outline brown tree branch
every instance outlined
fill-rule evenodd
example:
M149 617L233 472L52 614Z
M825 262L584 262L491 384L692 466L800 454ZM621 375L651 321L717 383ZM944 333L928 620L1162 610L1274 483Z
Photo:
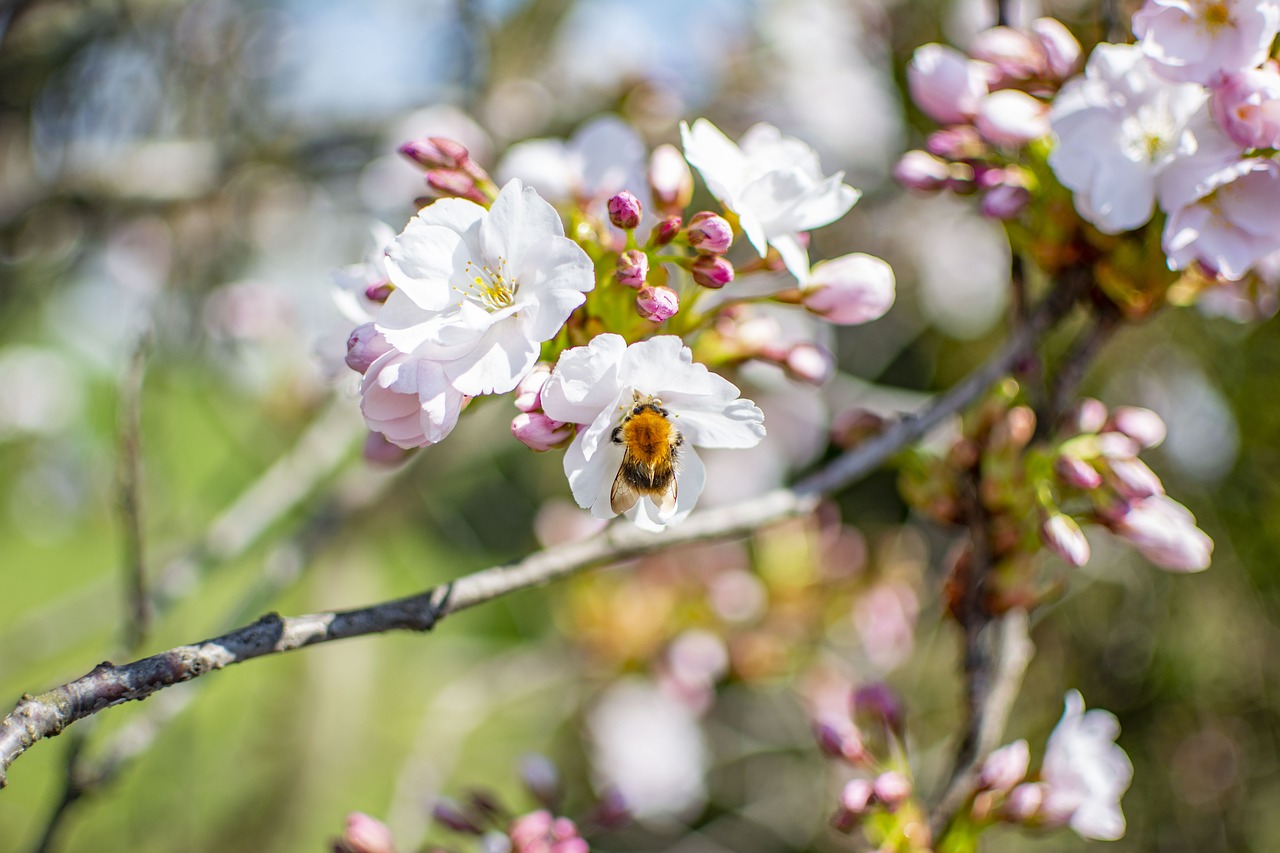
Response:
M76 721L123 702L142 699L162 689L236 663L323 642L396 630L428 631L444 617L518 590L544 584L585 569L663 550L679 545L746 535L766 525L813 511L823 495L836 491L877 468L885 459L920 438L942 421L969 405L1033 346L1037 337L1069 312L1079 291L1066 285L1053 291L1031 317L989 361L935 400L922 413L893 421L881 432L791 488L782 489L733 505L701 512L662 534L648 534L627 523L615 523L593 539L541 551L511 564L488 568L408 597L360 609L285 617L272 613L247 626L204 642L179 647L118 667L106 661L82 677L38 695L24 695L13 712L0 721L0 788L7 782L7 770L18 757L39 740L56 735Z

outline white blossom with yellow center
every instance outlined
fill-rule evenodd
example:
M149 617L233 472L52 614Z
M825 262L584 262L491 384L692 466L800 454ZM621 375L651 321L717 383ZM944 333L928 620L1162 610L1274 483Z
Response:
M596 283L592 262L580 246L564 236L563 224L552 206L517 179L504 186L490 209L463 199L442 199L421 210L388 248L386 269L395 290L378 315L375 325L395 351L439 363L446 379L458 392L470 396L511 391L536 362L541 343L554 337Z
M1147 0L1133 18L1133 30L1145 55L1151 59L1160 75L1175 82L1196 82L1208 85L1219 85L1226 74L1258 67L1269 55L1272 42L1280 29L1280 4L1271 0Z

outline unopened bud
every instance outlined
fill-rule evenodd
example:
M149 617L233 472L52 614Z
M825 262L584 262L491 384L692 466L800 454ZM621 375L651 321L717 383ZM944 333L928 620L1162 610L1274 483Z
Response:
M976 129L970 125L960 125L953 127L941 129L932 133L927 137L926 144L928 151L946 160L959 161L977 158L987 151Z
M1004 813L1009 820L1018 823L1025 823L1036 817L1040 810L1044 799L1044 788L1043 783L1024 783L1014 788L1010 793L1004 805Z
M373 302L380 303L385 303L394 290L394 286L387 282L379 282L366 286L365 293L366 298Z
M912 794L913 788L910 779L900 772L891 770L880 774L874 781L873 785L875 796L889 811L893 811Z
M836 365L834 356L829 350L815 343L809 342L800 342L791 347L787 352L784 365L788 374L797 380L816 386L824 385L835 372Z
M981 136L990 143L1008 147L1017 147L1048 135L1050 131L1048 105L1028 93L1012 88L992 93L982 100L975 125Z
M615 276L619 284L634 288L639 288L645 284L649 271L649 260L647 255L643 250L634 249L622 252L617 261Z
M1028 742L1024 740L1019 740L991 752L982 763L979 779L979 784L982 788L1003 793L1009 791L1025 778L1029 765L1030 756Z
M374 323L370 322L357 327L351 333L346 343L347 351L345 362L351 369L363 375L376 359L393 349L382 334L377 331Z
M1034 20L1030 25L1031 37L1043 54L1045 61L1045 68L1051 79L1058 81L1064 80L1076 70L1081 54L1081 47L1077 39L1062 23L1055 19L1045 17Z
M576 429L573 424L554 420L538 410L533 412L521 412L514 417L511 423L511 431L514 437L534 451L543 452L551 449L573 438Z
M393 467L398 465L406 459L413 451L391 443L382 433L371 431L366 437L362 450L363 458L371 464L386 467Z
M718 289L723 287L734 279L734 269L731 263L722 256L716 255L700 254L692 264L691 270L694 281L701 286L713 289Z
M956 49L938 44L925 44L916 50L907 67L908 88L913 101L929 116L942 124L957 124L973 117L976 112L980 99L987 94L988 88L981 64L973 61Z
M856 688L852 697L852 705L855 715L861 716L881 722L892 732L900 736L903 731L903 712L901 703L896 694L888 685L880 681Z
M1059 478L1065 485L1084 490L1092 490L1102 485L1102 476L1093 466L1078 457L1068 454L1063 454L1056 458L1054 465L1055 472Z
M1099 400L1092 398L1083 398L1077 404L1070 418L1070 425L1077 434L1092 434L1100 432L1105 426L1108 415L1107 407Z
M859 778L851 780L844 785L840 797L840 806L854 815L861 815L867 811L876 792L873 783L869 780Z
M335 848L343 853L395 853L394 840L390 831L382 822L364 813L354 812L347 815L345 831Z
M588 823L608 829L622 826L632 818L625 799L617 788L609 788L602 792L598 801L594 807L584 820L584 823Z
M654 227L650 237L650 243L655 247L667 245L679 234L683 227L683 220L678 216L671 216L664 220Z
M638 198L631 193L624 190L615 195L608 200L608 212L610 220L614 226L627 231L635 229L640 222L642 211L642 205Z
M541 410L540 392L552 373L552 365L546 362L538 362L520 381L516 388L515 405L519 411L526 413Z
M732 227L726 219L709 211L703 211L694 215L690 220L687 231L690 245L701 252L712 254L725 254L732 244L733 236Z
M923 191L935 191L943 187L949 175L949 168L946 162L926 151L915 149L906 152L895 165L892 173L895 180L905 188Z
M1004 221L1016 218L1026 209L1031 199L1031 194L1025 187L1007 184L999 184L984 192L979 204L980 213L988 218Z
M426 182L429 187L441 196L463 198L483 205L487 200L477 187L474 178L461 172L449 170L438 169L427 172Z
M1145 463L1134 457L1108 459L1107 469L1112 484L1121 496L1130 500L1138 500L1152 496L1164 494L1164 488L1160 479Z
M978 33L973 40L969 51L972 58L989 63L997 75L1011 81L1023 81L1040 76L1043 70L1044 58L1039 48L1027 34L1007 26L996 26Z
M885 314L895 301L896 287L895 275L890 265L882 259L863 253L854 253L823 261L813 265L808 280L802 284L802 298L805 308L833 323L844 325L862 324L878 318Z
M651 287L646 285L640 288L637 294L636 304L637 312L649 322L660 323L665 321L678 312L679 308L679 301L678 296L674 290L664 286Z
M1162 443L1166 436L1167 428L1161 417L1155 412L1146 408L1130 406L1121 406L1114 409L1108 422L1108 427L1131 438L1145 448L1152 448Z
M431 137L429 138L409 141L400 146L398 152L423 168L430 170L435 169L454 170L458 169L470 160L468 149L456 141L442 137Z
M1088 542L1078 524L1070 517L1062 513L1054 512L1047 517L1040 527L1040 536L1045 545L1069 565L1076 567L1084 566L1090 558L1090 548Z
M692 198L694 187L693 176L683 155L674 145L663 144L655 148L650 159L648 171L648 178L653 199L663 213L676 213L684 209Z

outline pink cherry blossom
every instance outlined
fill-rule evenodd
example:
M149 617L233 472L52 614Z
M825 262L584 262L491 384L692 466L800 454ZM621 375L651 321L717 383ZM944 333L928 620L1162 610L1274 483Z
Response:
M895 276L889 264L879 258L863 253L854 253L815 264L808 279L802 286L802 297L806 308L831 322L843 325L856 325L874 320L887 312L895 300Z
M1048 740L1041 771L1044 786L1041 813L1048 824L1068 823L1083 839L1114 840L1124 836L1125 822L1119 803L1132 778L1133 768L1125 752L1114 742L1119 732L1118 720L1110 712L1096 709L1085 712L1084 702L1079 692L1072 689L1065 697L1064 714Z
M972 119L977 113L981 99L988 94L987 74L984 65L971 60L958 50L944 45L934 43L924 45L917 49L907 67L908 86L913 101L930 117L943 124L955 124Z
M426 446L443 440L455 426L466 399L447 379L443 365L439 362L412 356L393 350L383 355L369 367L361 383L361 410L370 429L383 434L389 442L403 448Z
M993 144L1016 147L1048 135L1051 129L1045 104L1027 93L1013 89L1005 89L991 94L981 101L975 124L982 137Z
M1213 541L1196 526L1195 518L1185 507L1165 495L1160 494L1148 497L1131 506L1125 514L1112 523L1112 527L1119 536L1132 544L1150 561L1161 567L1172 571L1189 572L1201 571L1209 566L1213 548Z
M1280 142L1280 72L1274 62L1268 62L1262 68L1242 70L1228 74L1212 93L1210 103L1212 117L1235 143L1246 148L1276 147Z
M1272 0L1147 0L1133 18L1133 32L1141 39L1140 48L1154 63L1159 74L1170 80L1215 85L1228 73L1258 66L1269 54L1271 45L1280 27L1280 5Z
M1204 197L1171 213L1164 231L1163 243L1171 269L1184 269L1196 261L1210 271L1230 280L1239 280L1266 256L1280 249L1280 206L1275 202L1280 196L1280 165L1269 159L1245 160L1221 175L1224 182Z

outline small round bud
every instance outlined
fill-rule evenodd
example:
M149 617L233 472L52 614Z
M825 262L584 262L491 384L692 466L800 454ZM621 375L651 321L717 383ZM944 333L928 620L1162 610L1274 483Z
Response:
M469 150L459 142L443 137L431 137L429 138L409 141L399 147L398 152L424 169L457 170L470 160Z
M394 290L394 286L387 282L379 282L366 286L365 293L366 298L373 302L380 303L385 303Z
M1162 443L1166 436L1167 428L1162 418L1155 412L1146 408L1130 406L1121 406L1115 408L1112 412L1107 425L1109 429L1124 434L1140 444L1144 448L1152 448Z
M614 226L629 231L635 229L640 222L642 211L642 205L638 198L631 193L624 190L615 195L608 200L608 211L610 220Z
M1063 484L1086 491L1098 488L1102 483L1102 476L1092 465L1076 456L1064 454L1056 458L1054 465L1055 472Z
M912 794L913 788L911 781L902 773L890 770L880 774L874 781L873 786L876 799L883 803L888 810L893 811Z
M390 831L382 822L364 813L354 812L347 815L345 831L335 848L343 853L395 853L394 840Z
M926 151L915 149L906 152L895 165L892 173L895 180L901 185L909 189L924 191L935 191L941 189L945 184L949 175L949 168L947 163L936 156Z
M881 682L874 682L857 688L852 695L852 706L854 713L882 723L892 732L898 735L902 735L904 722L902 705L896 694L888 685Z
M1030 821L1039 813L1044 799L1044 783L1024 783L1014 788L1010 793L1005 803L1004 812L1009 820L1019 823Z
M734 267L724 256L701 254L692 264L691 270L694 281L701 286L713 289L718 289L723 287L734 279Z
M634 288L639 288L645 284L649 271L649 260L647 255L643 250L634 249L625 251L619 256L615 273L616 280L622 285Z
M366 437L362 450L363 458L371 464L386 467L395 467L405 460L413 451L391 443L382 433L371 431Z
M687 231L690 245L701 252L712 254L725 254L732 244L733 236L732 227L726 219L709 211L703 211L696 214L691 218Z
M953 127L944 128L930 134L925 143L929 152L947 160L957 161L975 158L979 156L986 150L975 128L970 125L961 125Z
M683 219L678 216L671 216L659 223L653 230L650 237L650 242L653 246L658 247L669 244L681 232L683 225Z
M1092 398L1083 398L1077 404L1070 419L1070 425L1078 434L1091 434L1100 432L1104 427L1107 421L1108 413L1107 407L1099 400Z
M554 763L545 756L535 754L525 756L520 763L520 776L526 788L539 803L549 809L557 809L562 793L562 789L559 771Z
M802 286L802 297L805 308L833 323L844 325L854 325L868 322L883 316L894 303L897 283L891 266L881 259L864 253L854 253L820 262L813 266L809 278Z
M1069 565L1079 567L1085 565L1090 557L1090 548L1088 542L1078 524L1070 517L1062 513L1055 512L1048 516L1040 527L1040 536L1045 545Z
M870 780L862 779L853 779L846 783L841 792L840 799L841 807L855 815L861 815L867 811L876 792L873 784Z
M665 321L676 314L679 309L679 299L675 291L665 286L652 287L646 286L640 288L637 294L636 304L637 312L649 322L660 323Z
M816 386L824 385L835 372L835 359L830 351L812 342L800 342L791 347L787 352L784 365L788 374L797 380Z
M531 412L541 410L540 392L552 373L552 365L546 362L538 362L520 381L516 388L515 405L520 412Z
M376 359L393 349L380 332L376 330L374 323L370 322L357 327L351 333L347 341L347 353L344 361L351 369L363 375Z
M1031 194L1025 187L1006 184L1000 184L989 189L984 192L979 204L979 209L982 215L988 218L1004 221L1016 218L1026 209L1031 199Z
M554 420L539 411L518 413L512 420L511 429L513 436L534 451L543 452L560 445L574 437L576 430L573 424Z

